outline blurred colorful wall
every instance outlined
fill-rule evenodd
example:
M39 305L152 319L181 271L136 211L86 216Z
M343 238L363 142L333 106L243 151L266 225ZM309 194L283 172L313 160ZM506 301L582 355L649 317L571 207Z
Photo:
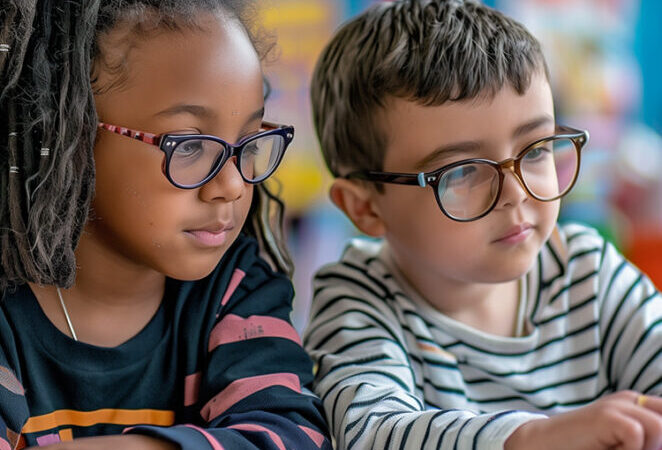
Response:
M558 121L590 131L591 140L583 156L580 180L570 196L564 199L561 220L578 220L596 226L662 288L662 50L662 0L485 0L487 4L503 11L525 24L541 41L550 67ZM350 222L328 201L327 193L330 177L321 157L312 124L308 93L310 77L318 54L333 32L343 21L375 2L368 0L269 0L263 13L264 25L276 34L278 41L277 58L265 68L272 90L267 106L267 119L295 125L295 140L277 174L278 187L288 207L287 230L296 268L294 281L296 292L293 320L299 331L305 325L309 311L312 275L319 266L338 258L346 241L356 233Z

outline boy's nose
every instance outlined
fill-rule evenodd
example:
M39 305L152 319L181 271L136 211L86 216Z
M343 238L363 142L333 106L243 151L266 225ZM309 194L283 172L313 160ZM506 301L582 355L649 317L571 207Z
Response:
M207 201L221 200L229 202L237 200L243 195L246 185L238 169L236 162L236 157L227 160L217 175L207 183L200 188L200 196L202 200Z
M508 167L503 169L504 179L501 194L498 203L498 207L506 207L515 206L528 199L528 193L525 188L522 181L516 173L513 166Z

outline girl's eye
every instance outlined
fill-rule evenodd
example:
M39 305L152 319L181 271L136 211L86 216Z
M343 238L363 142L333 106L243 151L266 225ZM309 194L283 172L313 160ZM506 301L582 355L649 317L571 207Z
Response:
M188 140L178 145L176 148L173 156L179 158L195 158L200 157L204 150L204 145L202 140L192 139L193 140Z
M255 155L259 153L259 148L258 143L257 141L253 141L249 143L244 147L244 152L247 152L253 155Z

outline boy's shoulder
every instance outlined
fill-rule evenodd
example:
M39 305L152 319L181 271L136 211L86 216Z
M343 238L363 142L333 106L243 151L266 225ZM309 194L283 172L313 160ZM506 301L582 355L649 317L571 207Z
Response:
M562 261L567 263L571 259L581 252L590 251L595 251L596 247L601 249L606 243L605 239L596 228L584 224L573 222L557 224L548 241L546 247L547 251L552 252Z
M598 229L579 223L564 223L557 225L546 243L540 251L538 259L528 273L535 278L541 275L544 286L555 286L559 283L562 285L584 277L590 273L598 274L603 268L608 268L619 264L624 258L611 243L601 235Z
M384 240L365 237L357 237L350 239L345 246L338 261L326 264L316 271L315 277L323 277L325 273L335 271L344 267L353 268L362 268L366 270L374 270L373 263L380 258L380 254L384 246ZM383 265L378 265L383 269Z
M316 273L314 277L314 284L316 292L322 287L336 291L366 291L370 291L381 296L390 297L393 290L391 272L384 260L385 241L366 237L358 237L350 240L345 247L338 261L324 265Z

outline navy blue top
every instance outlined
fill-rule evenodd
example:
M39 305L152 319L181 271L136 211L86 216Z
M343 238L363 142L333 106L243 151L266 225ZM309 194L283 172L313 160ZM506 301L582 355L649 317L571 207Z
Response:
M106 348L75 341L58 330L45 315L29 287L25 285L5 294L0 309L0 449L48 444L80 437L116 434L124 432L149 434L179 443L183 449L276 448L331 448L319 400L304 389L312 380L310 359L300 345L299 337L289 320L293 291L290 281L282 274L274 272L259 256L256 241L241 235L210 275L199 281L166 280L164 299L150 322L134 337L114 348Z

